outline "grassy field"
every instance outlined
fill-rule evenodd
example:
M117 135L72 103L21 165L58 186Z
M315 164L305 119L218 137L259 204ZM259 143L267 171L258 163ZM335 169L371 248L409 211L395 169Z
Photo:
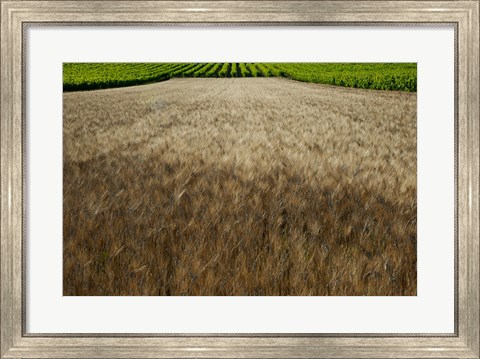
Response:
M278 78L177 78L167 81L141 86L64 94L63 171L64 295L416 295L416 94L396 91L374 91L314 84ZM229 65L214 64L204 71L218 73L233 71ZM240 63L235 73L244 73L249 69ZM194 75L200 66L192 65L188 71ZM259 65L257 71L266 71Z
M63 86L64 92L128 86L156 82L178 77L222 78L253 77L283 77L301 81L368 89L395 90L416 92L416 64L412 63L272 63L106 63L63 63Z

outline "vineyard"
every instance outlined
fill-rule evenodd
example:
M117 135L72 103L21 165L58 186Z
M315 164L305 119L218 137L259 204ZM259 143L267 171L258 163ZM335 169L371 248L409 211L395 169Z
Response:
M417 86L417 68L415 63L63 63L63 88L65 92L129 86L157 82L177 77L216 78L259 77L282 77L300 81L367 89L392 90L401 91L416 92Z

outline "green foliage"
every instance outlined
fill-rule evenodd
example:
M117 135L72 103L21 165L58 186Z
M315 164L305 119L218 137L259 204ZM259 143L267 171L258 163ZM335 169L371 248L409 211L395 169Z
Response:
M413 92L417 90L417 67L415 63L247 63L106 63L63 63L63 91L76 91L136 85L167 80L174 77L284 77L300 81L368 89L395 90Z
M206 72L204 73L205 77L218 77L218 72L220 71L222 64L220 63L213 63L213 66Z
M236 63L233 63L231 64L230 77L237 77L237 65Z
M197 77L196 74L199 71L206 65L202 63L199 63L187 70L182 72L178 75L176 76L183 77Z
M178 68L180 64L176 64L176 67L173 67L174 64L139 64L117 63L65 63L63 66L63 87L64 91L69 91L95 89L125 86L164 80L170 78L166 75L172 68Z
M218 77L229 77L229 70L230 64L228 63L223 63L223 64L218 74Z
M251 75L247 68L245 63L240 63L239 66L242 78L243 77L251 77Z
M251 74L252 77L257 77L259 76L258 73L257 67L252 63L250 63L246 65Z
M414 92L417 90L417 67L415 63L331 63L324 64L314 63L288 64L282 63L277 64L272 64L282 72L284 76L292 79L302 81L368 89L395 90Z
M268 64L258 63L255 64L258 70L258 73L263 77L270 77L274 75L270 72L270 70Z

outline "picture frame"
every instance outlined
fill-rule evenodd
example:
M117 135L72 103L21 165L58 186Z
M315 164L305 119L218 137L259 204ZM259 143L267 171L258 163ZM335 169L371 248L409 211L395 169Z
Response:
M1 174L1 211L0 358L157 358L178 357L229 358L233 357L256 358L311 358L316 357L335 358L480 358L480 349L479 194L480 135L479 118L480 95L479 82L479 0L457 1L315 1L114 1L110 0L92 1L1 1ZM25 43L24 30L29 24L56 25L81 24L113 24L121 25L136 24L165 24L182 26L196 24L213 25L318 25L363 25L454 24L456 33L456 60L455 97L457 129L456 140L456 219L455 332L451 334L414 334L410 335L390 333L370 334L194 334L104 334L50 335L26 333L25 326L25 203L25 141L24 132L25 96Z

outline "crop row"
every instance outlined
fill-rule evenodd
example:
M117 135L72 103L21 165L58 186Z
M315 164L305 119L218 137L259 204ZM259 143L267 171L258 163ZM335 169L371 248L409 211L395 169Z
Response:
M278 69L283 75L292 79L300 81L326 84L358 88L385 90L395 90L413 92L417 91L417 66L413 63L338 63L320 64L316 63L308 64L304 63L300 64L284 64L278 63L272 65Z
M74 91L126 86L142 84L161 81L176 77L215 77L219 78L230 77L284 77L300 81L370 89L416 91L417 82L416 71L416 64L395 63L256 63L64 63L63 68L63 91Z

